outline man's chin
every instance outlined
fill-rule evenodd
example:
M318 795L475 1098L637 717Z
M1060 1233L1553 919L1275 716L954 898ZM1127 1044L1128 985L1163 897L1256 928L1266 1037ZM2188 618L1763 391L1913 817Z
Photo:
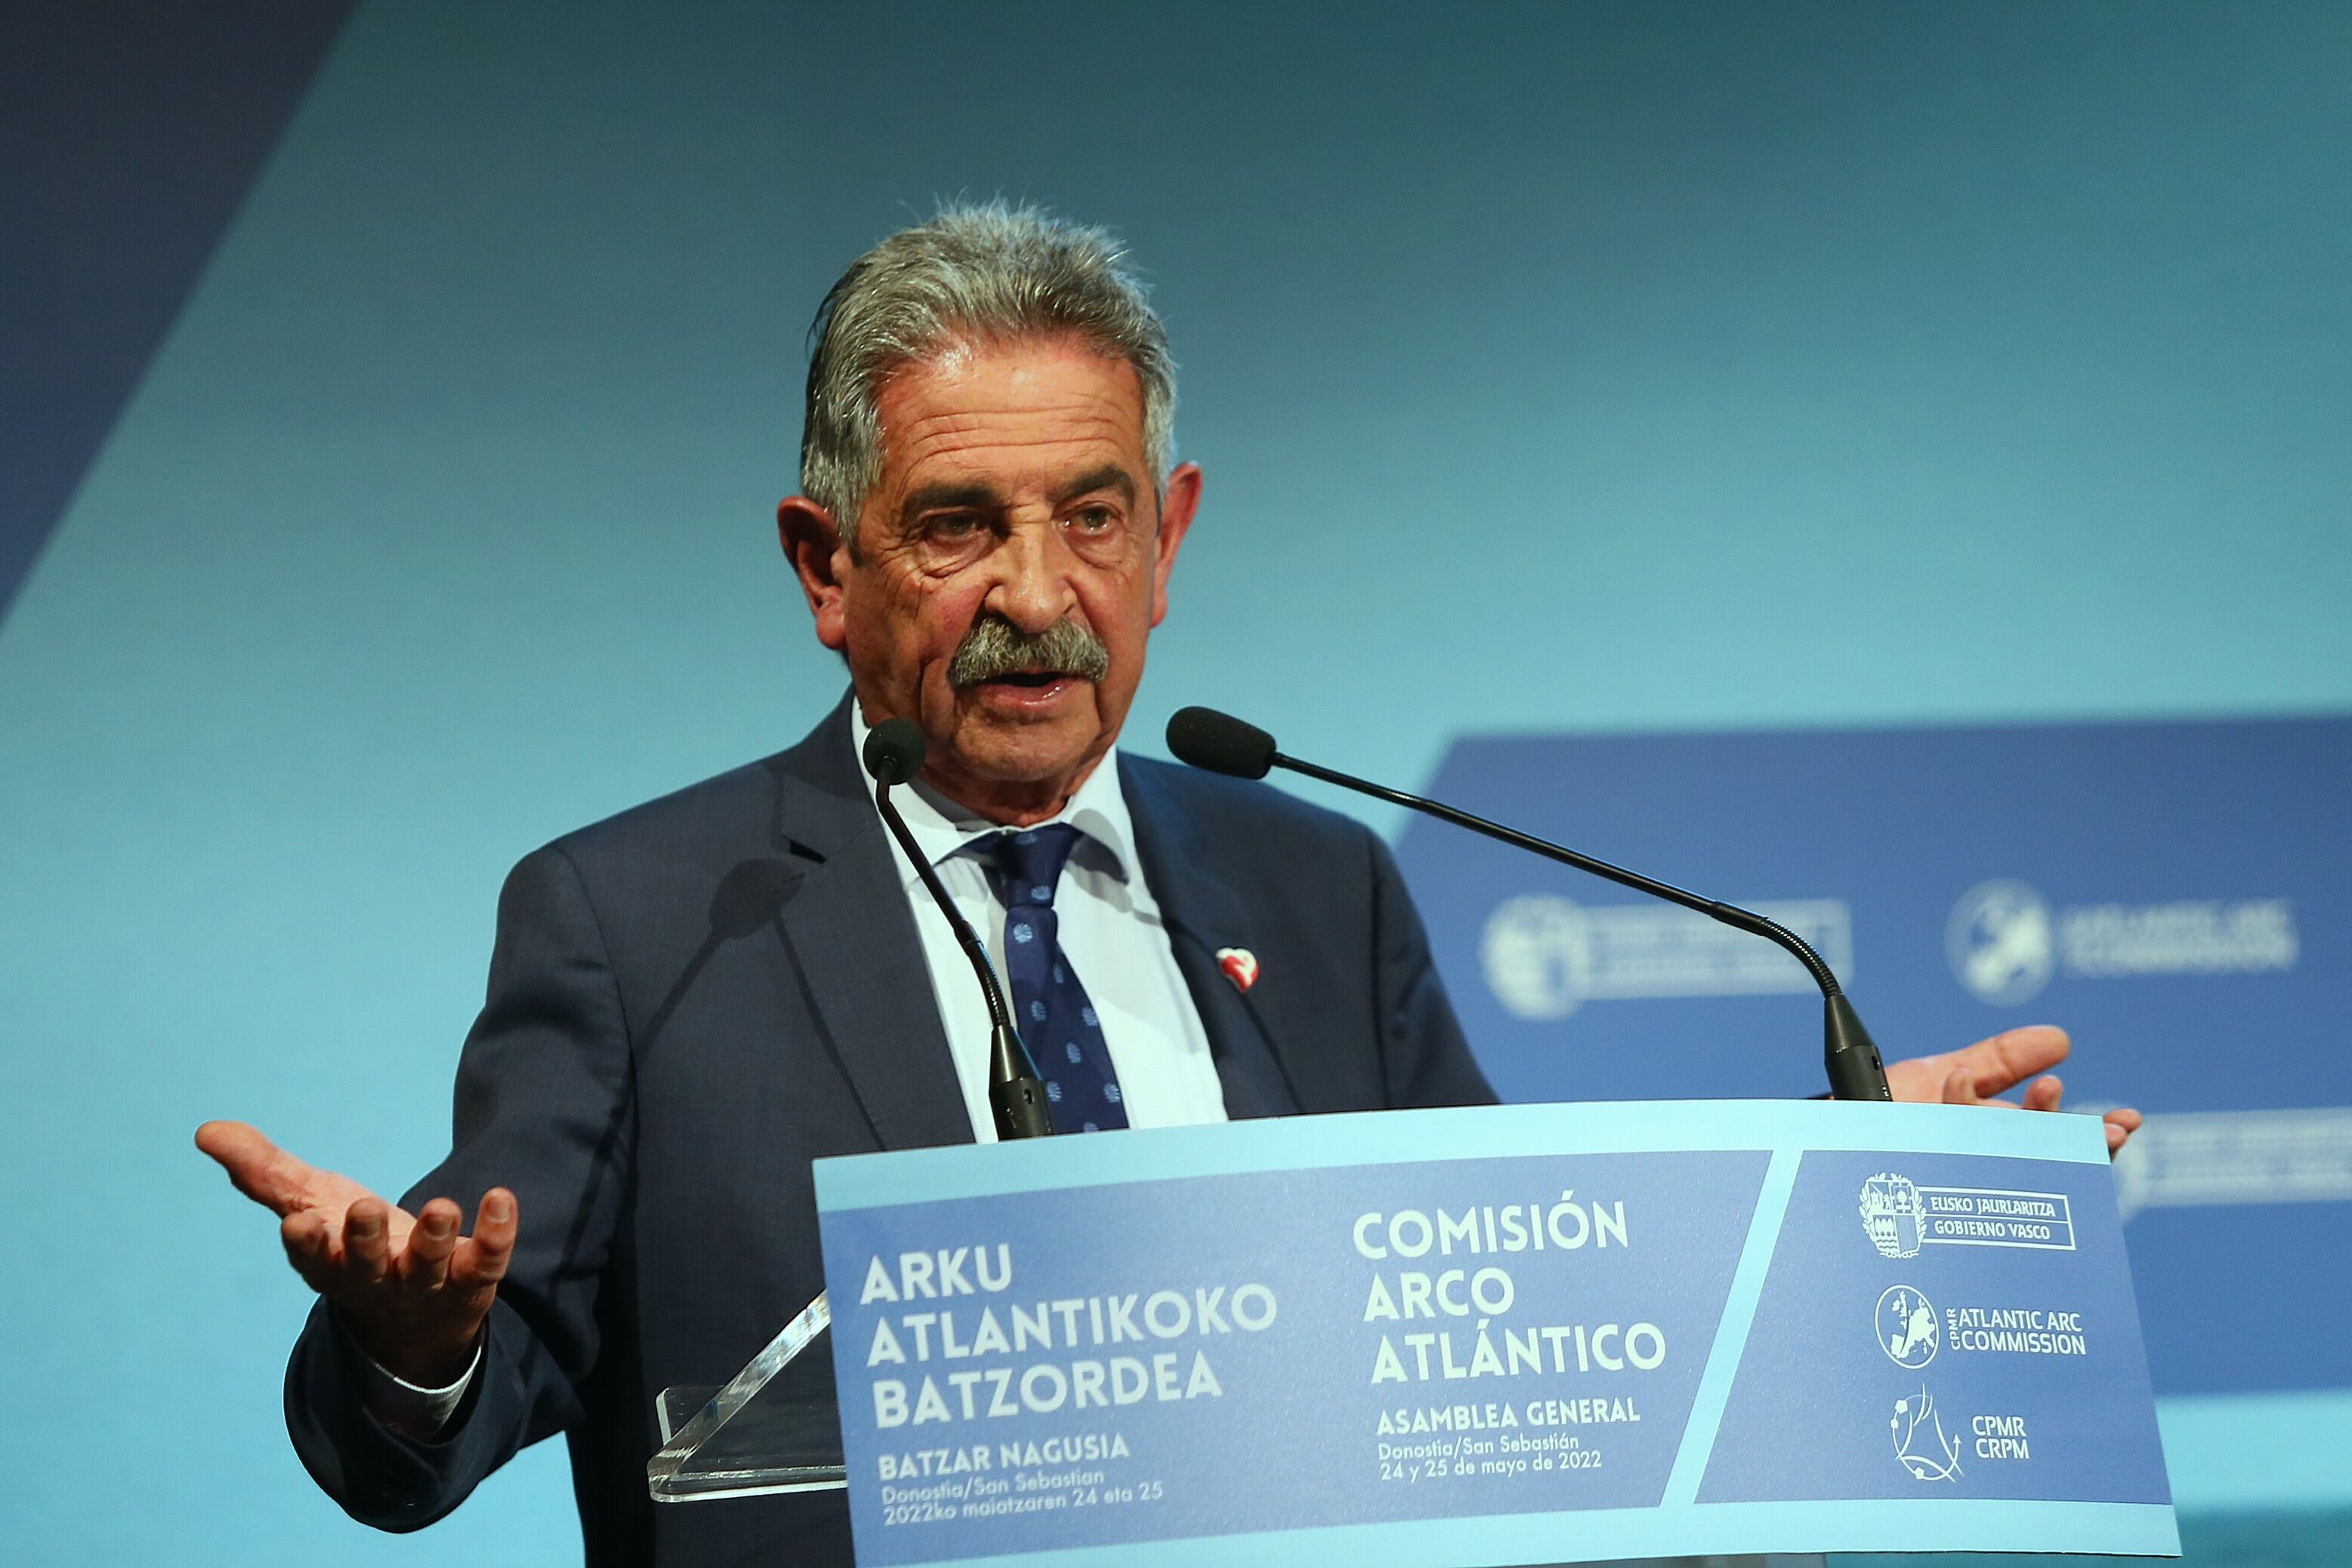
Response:
M975 777L1005 784L1048 783L1064 778L1103 750L1101 719L1092 682L1071 677L1043 689L987 683L965 689L954 750L959 764Z

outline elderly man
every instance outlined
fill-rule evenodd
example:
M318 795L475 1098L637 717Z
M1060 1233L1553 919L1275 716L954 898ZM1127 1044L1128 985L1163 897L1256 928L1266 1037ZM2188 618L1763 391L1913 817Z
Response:
M723 1382L822 1286L809 1163L834 1154L989 1138L985 1017L946 924L879 824L856 757L868 726L895 716L919 724L930 750L908 810L916 837L1055 1047L1040 1063L1057 1131L1080 1132L1263 1115L1474 1103L1492 1099L1443 994L1422 928L1382 843L1358 825L1266 789L1123 757L1116 749L1202 486L1197 466L1171 466L1174 374L1161 327L1104 234L995 205L955 210L887 239L852 266L825 300L810 372L800 494L781 504L779 531L824 644L846 658L850 694L796 747L555 841L519 864L502 895L487 1001L459 1063L453 1153L395 1206L236 1123L207 1123L197 1139L246 1194L278 1212L289 1260L321 1299L294 1351L286 1389L289 1429L310 1473L355 1518L392 1530L431 1523L524 1444L565 1432L591 1563L849 1561L846 1513L836 1494L655 1508L643 1480L659 1389ZM1975 1100L2055 1064L2067 1044L2056 1030L2029 1030L1888 1068L1898 1098ZM2024 1103L2054 1110L2060 1086L2042 1078ZM2137 1122L2113 1112L2111 1145Z

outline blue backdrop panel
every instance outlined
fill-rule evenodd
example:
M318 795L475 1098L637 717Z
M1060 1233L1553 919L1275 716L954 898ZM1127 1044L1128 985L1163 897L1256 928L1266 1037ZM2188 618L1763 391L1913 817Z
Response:
M2282 1331L2278 1302L2342 1300L2352 1275L2352 1063L2340 1046L2352 999L2351 721L2318 719L1465 741L1448 755L1433 789L1441 797L1704 892L1774 913L1824 951L1890 1058L1948 1049L2024 1022L2058 1022L2076 1041L2064 1074L2074 1105L2134 1103L2152 1115L2117 1173L2159 1393L2316 1388L2352 1384L2352 1340ZM1797 963L1759 940L1452 828L1416 822L1400 849L1457 1006L1496 1086L1510 1100L1801 1094L1820 1088L1820 1003Z
M355 0L249 0L196 6L146 0L79 0L0 7L0 615L61 513L303 94Z

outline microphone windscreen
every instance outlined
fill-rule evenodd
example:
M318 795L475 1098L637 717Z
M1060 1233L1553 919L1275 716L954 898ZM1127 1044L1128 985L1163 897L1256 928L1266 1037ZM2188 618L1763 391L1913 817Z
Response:
M881 783L896 786L906 784L920 771L927 748L925 739L919 728L908 720L893 718L875 726L869 732L863 747L863 763L869 774Z
M1226 714L1198 706L1180 710L1169 721L1165 739L1171 752L1184 763L1209 771L1246 779L1262 779L1267 774L1276 753L1276 741L1268 732Z

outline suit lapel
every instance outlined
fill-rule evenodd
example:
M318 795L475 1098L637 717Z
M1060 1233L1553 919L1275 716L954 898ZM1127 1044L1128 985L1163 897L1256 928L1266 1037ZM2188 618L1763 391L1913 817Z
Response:
M970 1142L973 1137L919 937L880 822L851 752L846 700L809 738L777 758L780 834L815 861L800 891L780 911L777 921L820 1030L884 1149Z
M1212 869L1212 847L1147 773L1129 766L1121 758L1121 778L1145 878L1169 931L1172 952L1198 1011L1220 1076L1228 1115L1235 1120L1297 1113L1304 1109L1260 1009L1223 973L1216 954L1221 948L1251 946L1244 906L1233 889Z

